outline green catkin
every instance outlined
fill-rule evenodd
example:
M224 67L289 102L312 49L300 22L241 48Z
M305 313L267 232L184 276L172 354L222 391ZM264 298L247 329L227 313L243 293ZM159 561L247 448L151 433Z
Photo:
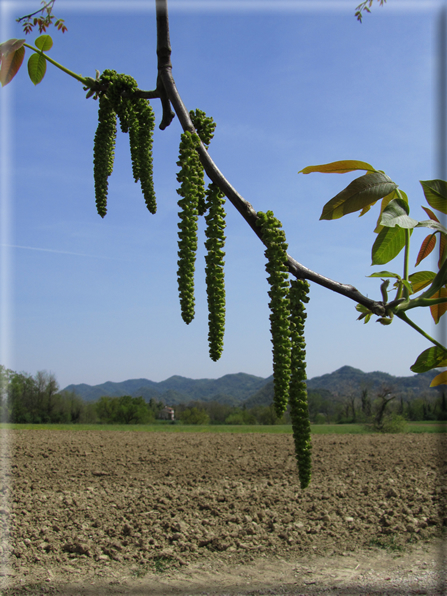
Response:
M267 247L265 254L267 259L266 270L269 275L268 280L270 287L269 295L271 299L269 305L271 313L270 318L273 349L273 372L274 394L274 404L276 415L280 418L287 408L291 370L291 356L289 290L287 263L287 245L284 232L281 223L276 219L270 210L266 213L258 212L258 219L257 223L262 229L262 238Z
M182 319L188 324L193 320L195 312L194 285L194 278L197 241L198 198L201 181L201 173L197 163L198 157L196 149L200 143L198 135L186 132L181 135L178 164L181 168L176 177L181 187L176 191L182 198L177 202L180 208L179 215L180 220L178 238L179 255L177 276Z
M198 110L190 111L189 114L198 135L207 150L214 135L216 125L212 118L206 116L205 112ZM198 187L197 206L198 210L198 215L203 215L206 211L207 206L205 198L204 169L197 154L197 171L200 172L200 184Z
M95 193L96 205L98 214L103 217L107 214L108 178L113 170L116 135L116 115L110 102L106 96L102 96L99 100L98 121L98 126L95 134L94 143L94 171Z
M205 233L207 238L205 245L208 252L205 257L206 263L206 285L207 289L209 334L208 335L210 359L216 361L222 356L225 324L225 295L224 272L224 258L225 254L223 250L225 242L224 230L225 226L225 196L215 184L211 183L207 190L207 212L205 219L207 226Z
M292 280L289 294L290 300L291 367L291 375L289 395L290 410L297 463L301 488L304 489L309 485L311 477L311 440L310 425L308 409L306 379L306 369L305 358L306 354L304 332L304 328L306 316L305 305L309 300L308 295L309 285L306 280Z
M133 104L137 115L138 125L138 150L137 148L139 175L141 187L148 210L154 215L156 212L156 200L153 181L153 159L152 155L153 133L155 125L155 118L153 110L148 101L142 98L137 98Z
M111 155L109 149L109 177L112 172L116 132L116 116L119 118L121 131L129 134L130 148L132 163L132 170L135 183L139 180L146 204L151 213L156 213L156 204L153 179L152 141L155 119L151 106L147 100L133 96L123 98L123 93L130 94L137 89L137 83L131 76L117 73L113 70L105 70L100 77L101 82L108 84L107 92L100 94L100 111L99 120L101 124L101 103L106 104L108 111L113 114L115 133ZM99 206L98 211L103 218L106 212L107 191L108 187L107 180L101 179L101 166L95 169L95 187L96 201ZM99 156L97 160L101 164L101 153L106 150L101 145L106 135L101 128L100 135L95 135L94 154ZM107 130L109 130L112 117L108 114L109 121Z

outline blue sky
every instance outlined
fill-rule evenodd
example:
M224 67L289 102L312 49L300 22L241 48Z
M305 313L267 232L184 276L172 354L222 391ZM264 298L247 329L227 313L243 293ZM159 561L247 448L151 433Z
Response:
M177 119L163 132L156 128L154 139L154 177L159 209L155 216L148 213L138 187L132 178L127 134L118 133L115 167L109 182L108 215L102 220L95 211L91 150L97 123L97 102L86 98L81 85L49 64L44 81L36 87L29 81L25 63L15 80L0 92L2 156L1 187L2 327L1 362L9 368L34 374L40 369L54 372L62 388L71 383L98 383L144 377L158 382L175 374L196 378L215 378L240 371L266 377L272 372L264 248L232 206L228 203L226 259L227 317L224 354L217 364L208 359L204 251L199 249L196 274L196 318L188 327L181 320L177 294L177 160L180 129ZM292 257L334 280L355 285L363 293L380 300L379 281L366 277L382 268L402 272L402 258L381 268L370 266L377 207L360 219L354 213L338 221L318 221L324 204L347 185L356 175L297 174L304 166L344 159L360 159L384 171L409 195L413 218L425 219L423 195L418 181L436 178L436 27L439 2L416 3L392 0L383 8L376 4L360 25L353 16L357 2L208 2L170 2L173 73L180 93L188 109L202 109L218 123L210 154L234 187L258 210L272 210L283 223ZM89 77L109 67L134 76L142 89L154 89L156 77L155 2L57 1L55 13L66 21L68 33L49 31L55 43L49 55L73 71ZM315 377L348 364L366 371L381 370L396 375L412 374L409 368L428 343L398 320L389 327L358 322L354 302L312 284L307 325L308 377ZM38 2L1 2L1 38L24 37L14 19L38 8ZM414 320L436 334L429 312L417 314ZM412 267L425 232L416 230L413 236ZM152 101L158 124L161 114L159 102ZM27 37L32 44L38 33Z

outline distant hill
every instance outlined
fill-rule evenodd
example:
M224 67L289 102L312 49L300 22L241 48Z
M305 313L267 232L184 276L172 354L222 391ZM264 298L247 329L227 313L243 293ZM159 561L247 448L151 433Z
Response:
M123 395L140 396L147 400L153 398L171 406L195 400L200 401L213 401L234 406L244 404L247 408L271 404L273 397L273 385L272 376L264 378L244 373L226 375L218 379L192 379L176 375L161 382L154 382L147 379L133 379L121 382L106 382L99 385L73 384L66 387L64 391L72 391L88 402L96 401L103 396L118 397ZM372 394L387 386L394 392L410 399L424 393L429 394L440 390L436 388L429 389L429 384L438 372L434 371L406 377L398 377L379 371L368 373L346 365L334 372L307 380L308 391L342 397L366 389Z
M359 369L348 366L344 366L332 373L313 378L307 381L308 390L325 389L336 395L346 395L354 391L365 389L375 392L386 386L396 393L420 393L426 391L432 392L438 390L429 388L431 380L437 375L439 371L431 371L421 374L416 374L406 377L398 377L385 373L377 371L369 373L365 373Z
M86 401L95 401L103 396L118 397L123 395L140 396L146 399L153 398L174 405L194 400L207 401L217 401L231 405L236 405L242 403L265 384L266 379L244 373L226 375L218 379L192 379L176 375L158 383L145 379L135 379L116 383L108 382L98 385L92 386L84 384L66 386L65 391L72 391Z
M337 397L341 397L356 393L360 396L361 390L366 389L372 394L376 393L385 387L396 393L410 399L424 393L429 394L438 391L438 389L429 387L431 381L439 372L432 371L407 377L396 377L387 373L378 372L365 373L358 369L349 366L345 366L331 373L307 380L307 386L309 394L317 392L323 397L330 395ZM273 399L273 380L267 380L268 382L257 392L243 403L248 408L269 405Z

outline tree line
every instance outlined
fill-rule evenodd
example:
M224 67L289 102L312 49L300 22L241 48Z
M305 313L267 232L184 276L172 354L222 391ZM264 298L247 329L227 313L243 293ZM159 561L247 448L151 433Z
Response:
M103 396L95 402L87 402L73 392L61 391L54 374L43 371L37 372L35 376L10 370L0 365L0 419L4 422L41 424L151 424L158 420L165 405L162 400L151 398L148 402L143 398L126 395L118 397ZM413 421L447 420L447 401L445 392L417 395L393 392L392 387L383 387L374 393L365 388L353 391L346 395L335 396L327 390L310 390L308 396L309 417L312 423L320 424L331 423L370 423L380 430L389 419L397 419ZM257 425L291 424L290 415L288 410L279 418L276 414L273 405L234 406L214 401L192 401L174 406L176 422L198 425L206 424Z

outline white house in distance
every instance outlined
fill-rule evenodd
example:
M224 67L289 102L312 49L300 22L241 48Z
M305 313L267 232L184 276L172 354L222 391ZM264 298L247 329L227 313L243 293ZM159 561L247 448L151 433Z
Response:
M159 419L165 420L169 420L174 421L174 409L170 407L166 406L159 412Z

